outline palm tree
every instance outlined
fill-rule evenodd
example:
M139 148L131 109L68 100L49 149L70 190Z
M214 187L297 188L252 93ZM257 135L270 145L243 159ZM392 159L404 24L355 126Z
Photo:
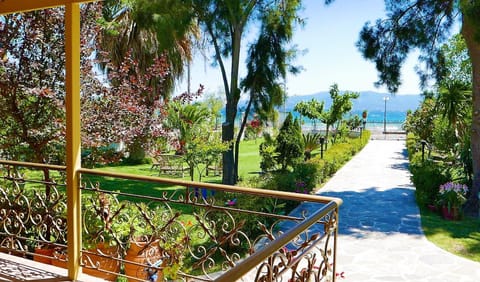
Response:
M172 130L176 130L178 133L178 138L179 146L177 149L177 153L184 153L185 148L185 144L193 137L195 127L204 122L208 120L211 115L209 109L199 104L187 104L185 105L178 102L173 102L169 104L169 105L167 118L164 125L168 128Z
M316 149L320 148L320 139L321 135L318 133L306 133L308 134L303 134L303 138L305 146L304 150L305 160L307 160L311 159L312 153Z
M146 17L143 11L149 3L141 0L126 1L106 0L103 7L102 32L99 42L100 49L108 52L96 52L100 57L105 56L109 63L108 66L119 69L127 55L131 55L138 64L140 72L146 73L155 60L163 56L167 61L170 67L170 74L161 79L152 77L149 82L153 91L149 93L144 93L146 106L150 108L155 108L155 102L162 98L167 100L174 88L174 82L183 75L185 62L192 61L192 43L198 30L192 21L186 22L182 27L188 30L188 32L178 33L173 29L168 29L169 25L163 25L162 21L166 16L159 15L154 19L150 17ZM132 162L141 161L145 155L145 136L138 136L129 148ZM108 73L107 64L103 64L104 70Z
M460 80L448 80L440 85L438 94L436 98L436 105L435 103L436 110L442 113L443 117L447 119L454 130L457 140L462 140L467 130L468 130L465 117L471 109L472 93L471 88Z
M182 34L172 30L168 33L168 25L164 27L161 23L169 21L161 18L168 16L159 14L155 19L151 19L144 14L144 1L136 0L131 2L116 1L110 0L105 2L103 12L103 23L102 36L100 43L102 50L108 50L108 58L113 66L118 68L128 52L131 52L133 56L138 63L140 69L145 70L151 65L154 60L160 56L165 55L170 66L171 75L168 80L162 83L152 80L155 92L151 95L161 95L167 98L172 90L174 85L174 81L182 76L185 70L184 66L192 60L192 49L193 43L199 35L198 29L194 22L187 22L183 28L188 30ZM148 99L152 101L155 99Z

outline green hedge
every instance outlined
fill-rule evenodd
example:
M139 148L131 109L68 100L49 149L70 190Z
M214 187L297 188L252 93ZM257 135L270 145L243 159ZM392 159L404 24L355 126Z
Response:
M364 131L362 138L347 138L342 142L335 143L324 152L324 157L322 160L320 154L315 155L312 159L296 165L292 171L272 172L262 176L257 179L250 179L239 185L275 190L304 193L309 193L318 186L323 183L355 155L359 151L364 147L370 138L370 131Z
M452 178L449 168L442 163L433 161L427 157L427 153L425 153L425 159L422 160L421 146L419 146L419 139L411 133L408 134L406 143L410 162L410 169L412 176L411 178L413 183L416 188L415 194L418 205L423 206L436 203L437 197L440 185L448 181Z
M368 143L370 136L370 131L365 131L362 138L347 138L344 142L335 144L328 149L324 154L324 158L322 160L319 155L306 162L315 166L319 177L317 185L323 183L337 171Z

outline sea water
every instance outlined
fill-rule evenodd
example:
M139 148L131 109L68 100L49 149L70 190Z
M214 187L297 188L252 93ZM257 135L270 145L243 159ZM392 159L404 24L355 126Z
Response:
M395 111L385 113L382 111L372 111L368 113L365 126L367 130L378 131L383 131L385 126L387 131L399 131L403 130L403 125L405 122L407 113ZM325 125L318 121L315 122L305 117L301 117L302 121L302 131L323 130L325 129ZM349 114L347 114L345 118L348 119L349 117L357 115L361 118L362 112L353 111ZM299 114L295 112L291 112L294 118L300 118ZM283 112L280 117L280 119L283 123L284 117Z
M383 111L369 111L366 120L365 126L367 130L376 131L383 131L385 126L387 131L399 131L403 130L403 125L405 122L407 113L399 111L387 111L386 115ZM292 114L294 118L301 118L302 127L302 131L306 131L325 130L326 125L318 121L315 122L305 117L300 117L300 114L292 110ZM284 112L279 112L279 117L276 126L280 128L286 116ZM362 111L353 111L345 116L346 120L350 117L357 115L361 118L362 116ZM240 125L241 113L238 113L235 123Z

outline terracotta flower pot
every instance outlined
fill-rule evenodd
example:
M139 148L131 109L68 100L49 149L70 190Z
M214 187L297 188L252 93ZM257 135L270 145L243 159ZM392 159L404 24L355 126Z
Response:
M132 278L128 278L128 281L131 282L144 281L150 279L150 274L146 265L153 263L157 261L161 258L161 254L159 249L155 242L150 245L146 247L147 242L136 242L132 241L125 257L124 262L124 266L125 274L130 277L135 277L139 279ZM157 277L156 281L163 281L163 274L157 272ZM143 265L136 265L141 264Z
M58 251L54 251L52 261L51 259L52 265L53 265L57 267L65 268L69 267L67 265L67 256L65 253Z
M91 250L89 251L98 254L90 254L82 253L82 261L85 265L83 268L83 273L101 278L108 281L116 281L117 276L120 271L120 261L118 260L119 256L118 247L106 247L102 244L99 244L95 250ZM108 273L99 270L102 270L111 272L113 273ZM93 267L98 267L98 269L91 268L93 263Z
M47 264L52 264L52 258L54 253L54 249L50 248L36 248L35 250L35 254L39 254L33 256L33 260L39 262Z
M449 220L459 220L460 218L460 213L459 208L454 206L449 209L447 206L443 206L442 209L442 215L444 219Z

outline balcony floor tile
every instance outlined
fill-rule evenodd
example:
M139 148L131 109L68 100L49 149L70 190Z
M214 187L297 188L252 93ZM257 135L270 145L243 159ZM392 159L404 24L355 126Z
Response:
M0 282L34 281L39 282L49 282L70 281L67 276L67 270L65 269L37 262L23 258L3 253L0 253ZM104 282L105 280L83 274L81 274L79 278L78 282Z

